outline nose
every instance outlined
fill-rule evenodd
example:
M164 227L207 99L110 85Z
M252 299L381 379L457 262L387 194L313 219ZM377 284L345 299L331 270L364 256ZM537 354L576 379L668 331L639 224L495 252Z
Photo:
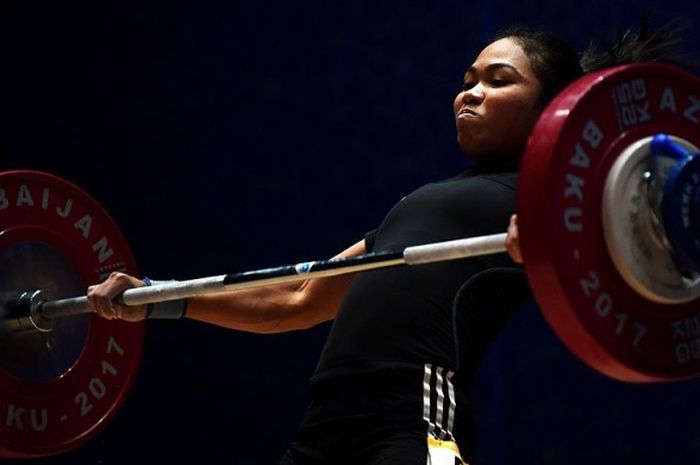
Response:
M480 82L470 88L465 90L462 95L462 100L463 104L478 104L482 102L484 98L484 89Z

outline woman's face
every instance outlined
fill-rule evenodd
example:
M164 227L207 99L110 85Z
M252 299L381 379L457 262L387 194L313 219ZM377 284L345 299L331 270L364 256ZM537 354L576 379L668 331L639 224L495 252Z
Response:
M456 96L454 103L458 142L461 148L477 162L482 161L489 162L510 161L521 155L530 132L542 109L538 103L540 92L540 85L521 46L514 39L504 38L491 43L480 54L465 74L463 90Z

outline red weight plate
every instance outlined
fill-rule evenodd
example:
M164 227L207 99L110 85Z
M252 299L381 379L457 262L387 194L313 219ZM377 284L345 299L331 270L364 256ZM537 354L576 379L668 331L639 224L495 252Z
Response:
M0 358L0 457L25 458L57 454L78 446L94 436L115 414L132 385L142 354L145 325L110 321L91 315L63 319L53 333L41 333L33 329L27 334L6 333L2 337L3 351ZM18 286L50 287L54 298L74 297L77 287L83 293L88 285L101 281L110 271L121 270L137 275L136 265L125 240L114 222L99 204L79 188L55 176L31 171L0 172L0 259L3 268L0 272L2 291L16 291ZM23 358L13 357L12 353L30 354Z
M530 283L545 317L566 345L581 359L597 370L616 379L633 382L652 382L687 378L700 374L700 303L665 304L649 301L630 288L618 273L608 254L602 227L602 194L607 175L619 154L634 142L657 133L666 133L686 140L695 145L700 144L700 80L676 67L647 63L620 66L587 75L570 85L544 111L529 140L521 169L518 210L522 250Z

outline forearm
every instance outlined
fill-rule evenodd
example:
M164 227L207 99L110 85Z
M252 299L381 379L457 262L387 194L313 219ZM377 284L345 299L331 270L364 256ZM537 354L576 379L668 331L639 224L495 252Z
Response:
M332 319L335 315L353 275L345 275L336 277L320 279L298 283L270 286L254 289L194 297L188 301L187 317L193 319L229 328L258 333L274 333L307 328Z
M193 319L229 328L255 332L267 332L276 326L282 328L286 319L291 319L293 314L298 312L299 286L281 285L243 291L208 295L190 298L188 303L187 317Z
M188 299L187 317L193 319L233 329L262 333L283 331L291 328L291 321L300 311L302 286L298 284L287 284L254 289L201 296Z

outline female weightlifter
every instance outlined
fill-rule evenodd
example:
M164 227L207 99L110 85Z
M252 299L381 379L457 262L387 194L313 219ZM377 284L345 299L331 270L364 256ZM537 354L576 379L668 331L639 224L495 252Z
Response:
M455 464L472 460L474 437L467 388L481 356L522 295L511 291L516 287L525 294L528 286L518 284L518 268L505 253L469 259L311 280L298 284L289 284L192 298L182 302L123 308L113 301L125 289L149 284L134 277L115 272L104 283L88 288L88 299L93 310L104 317L138 321L161 305L176 306L190 318L221 326L258 333L271 333L307 328L331 319L335 320L310 385L311 399L297 436L280 462L285 465L342 464ZM503 232L514 212L518 167L529 133L544 107L562 88L584 73L577 54L558 37L546 32L517 27L501 32L484 48L465 72L462 88L453 102L458 144L474 163L471 169L453 178L425 185L401 200L390 210L378 228L337 256L348 257L374 251L397 250L414 245ZM468 334L455 337L454 310L486 309L493 318L461 315L459 329L466 323ZM607 63L603 53L587 59L598 67L625 61L623 55L610 54ZM663 44L663 35L644 37L637 33L636 44L651 40ZM509 249L517 260L517 235L510 234Z

